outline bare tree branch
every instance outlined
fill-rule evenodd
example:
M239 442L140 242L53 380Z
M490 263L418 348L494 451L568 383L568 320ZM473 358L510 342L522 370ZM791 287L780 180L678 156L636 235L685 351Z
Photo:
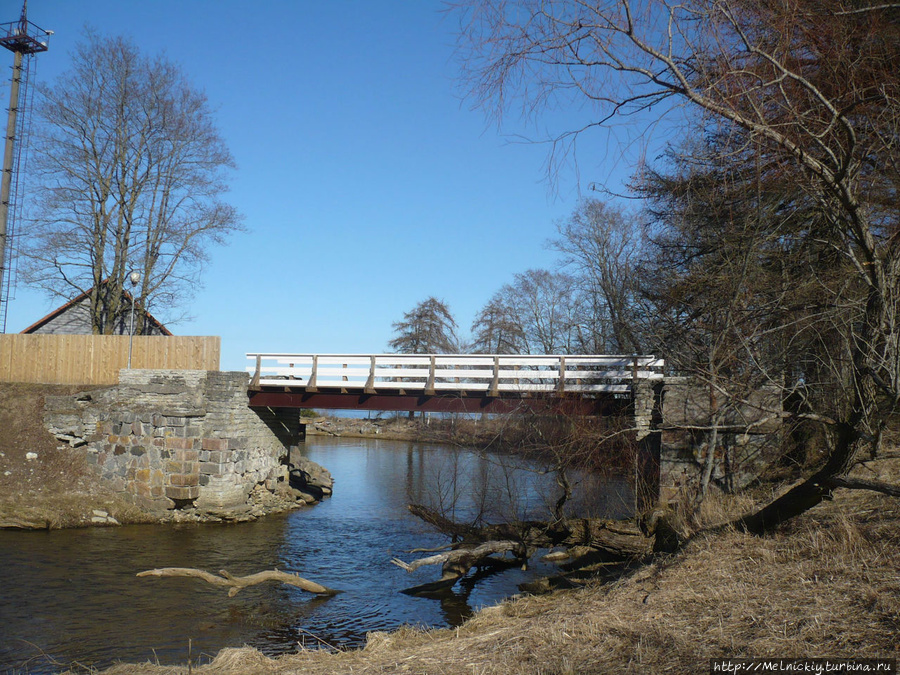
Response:
M39 206L24 253L23 278L32 285L67 299L89 291L91 322L95 333L123 332L129 306L126 279L132 270L141 273L140 283L133 295L143 310L165 312L191 296L208 246L223 243L228 234L241 229L241 218L235 208L221 201L227 189L226 176L235 162L216 128L206 95L191 85L177 66L162 58L146 58L128 40L91 34L75 50L71 68L51 86L40 89L37 165ZM145 311L137 314L135 332L142 334Z
M875 491L884 494L895 497L900 497L900 486L879 481L848 477L836 477L829 478L828 483L833 487L837 487L851 489L859 489Z

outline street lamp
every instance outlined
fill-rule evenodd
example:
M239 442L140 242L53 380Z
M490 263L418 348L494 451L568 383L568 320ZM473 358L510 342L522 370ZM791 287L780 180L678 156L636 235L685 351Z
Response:
M132 350L134 330L134 310L135 302L134 291L141 278L140 272L132 271L129 276L132 289L131 296L131 307L130 330L129 344L128 363L128 369L131 369L132 365Z

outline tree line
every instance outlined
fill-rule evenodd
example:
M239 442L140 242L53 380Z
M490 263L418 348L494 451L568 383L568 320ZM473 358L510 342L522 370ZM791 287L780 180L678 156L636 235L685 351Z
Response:
M392 326L397 336L388 344L393 350L409 353L574 354L633 354L642 350L642 330L639 324L638 290L635 277L639 259L642 226L639 216L598 199L583 199L571 216L557 224L557 236L549 245L561 254L560 264L554 269L531 269L518 273L491 296L472 322L468 339L462 336L457 322L447 304L433 296L423 300Z

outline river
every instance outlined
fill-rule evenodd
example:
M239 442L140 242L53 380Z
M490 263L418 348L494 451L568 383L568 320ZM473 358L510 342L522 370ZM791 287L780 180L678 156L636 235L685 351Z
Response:
M405 624L432 627L457 626L475 610L516 593L519 583L554 572L550 565L539 563L524 571L514 568L470 585L459 583L453 594L440 600L407 596L400 590L439 578L440 567L426 566L411 574L390 563L391 558L414 559L409 549L440 546L447 541L407 512L410 501L439 506L459 519L481 513L488 521L510 515L539 517L558 494L551 477L508 468L503 457L480 455L444 446L380 440L310 437L304 453L331 471L335 479L334 496L313 507L240 525L131 526L43 532L0 531L0 672L56 672L70 666L103 667L117 660L166 664L209 661L222 647L252 645L270 656L295 651L298 645L344 647L362 646L368 631L394 629ZM344 592L331 598L316 597L283 585L267 584L245 589L235 597L194 578L135 578L136 572L157 567L192 567L241 575L274 568L292 572ZM630 492L624 480L593 480L578 491L577 506L585 514L618 517L629 514Z

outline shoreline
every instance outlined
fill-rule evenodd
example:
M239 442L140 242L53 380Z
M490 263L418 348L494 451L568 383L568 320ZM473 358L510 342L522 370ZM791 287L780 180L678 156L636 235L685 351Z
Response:
M900 625L900 502L876 493L842 490L833 499L794 519L775 534L761 538L729 530L695 537L680 553L660 556L610 584L593 579L573 589L538 596L524 595L481 610L459 628L428 630L412 628L370 633L364 648L344 651L307 649L271 658L251 647L225 648L206 660L167 666L148 663L119 664L103 671L106 675L248 675L259 673L319 675L403 673L557 675L666 672L683 673L708 672L711 658L899 658L900 648L896 640ZM706 524L718 523L750 508L749 497L717 497L708 501L703 514ZM900 474L900 458L868 462L862 472L895 482Z
M306 435L370 439L378 439L427 443L455 443L443 429L433 429L417 420L412 421L401 418L379 419L374 420L325 416L305 420ZM469 439L474 443L476 439Z
M307 505L292 494L286 482L273 492L258 487L250 493L246 507L219 513L187 509L153 510L142 507L105 486L88 464L84 452L59 441L44 427L44 401L46 396L69 395L101 387L1 383L0 388L0 529L37 530L146 524L217 523L242 522L301 508Z
M272 659L252 648L225 648L205 660L178 665L120 664L103 671L109 675L255 674L259 672L312 675L393 673L496 674L514 672L529 675L589 673L706 672L709 658L844 656L899 658L900 618L900 500L865 491L838 490L834 498L787 523L775 534L761 538L729 531L694 538L679 554L658 557L614 582L588 581L574 589L537 596L526 595L482 610L459 628L424 631L406 627L391 633L371 633L365 648L349 651L304 650ZM113 526L117 523L171 523L176 519L151 518L99 488L88 467L38 424L45 388L0 387L0 524L12 514L41 527ZM392 420L381 421L323 418L312 434L469 445L475 437L496 439L497 429L485 424L434 425L423 435L421 425L404 420L391 430ZM709 498L701 513L705 526L725 521L773 495L771 485L766 495ZM900 480L900 454L866 463L856 473L890 482Z

